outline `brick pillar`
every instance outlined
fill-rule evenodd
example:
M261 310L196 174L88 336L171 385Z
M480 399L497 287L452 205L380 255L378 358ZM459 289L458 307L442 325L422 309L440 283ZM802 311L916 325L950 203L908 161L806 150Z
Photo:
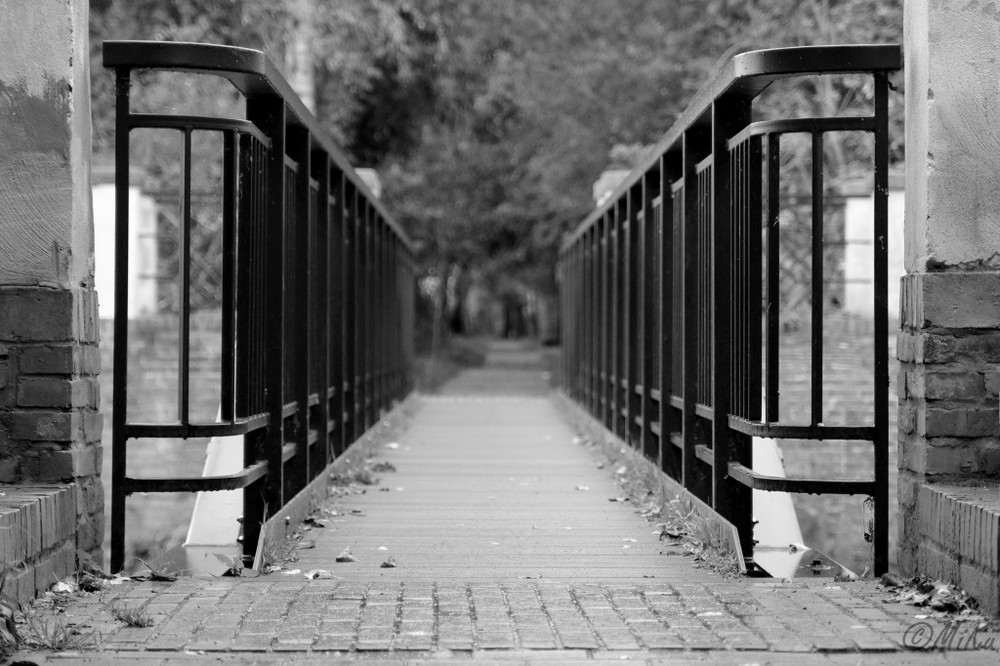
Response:
M1000 385L1000 189L996 180L1000 169L1000 88L996 62L1000 47L1000 15L993 3L942 2L934 0L906 0L905 7L906 141L906 271L901 290L901 328L897 348L900 365L899 398L899 440L900 566L905 574L920 572L965 580L975 569L993 579L993 589L977 593L996 596L995 535L992 551L983 553L977 536L992 518L977 505L969 481L983 481L1000 473L1000 423L997 416ZM995 484L988 497L995 500Z
M100 558L103 530L103 490L100 482L102 422L97 381L99 365L96 295L93 286L93 239L90 180L90 135L88 8L87 0L33 0L3 4L0 26L0 483L22 485L69 484L76 499L74 547Z

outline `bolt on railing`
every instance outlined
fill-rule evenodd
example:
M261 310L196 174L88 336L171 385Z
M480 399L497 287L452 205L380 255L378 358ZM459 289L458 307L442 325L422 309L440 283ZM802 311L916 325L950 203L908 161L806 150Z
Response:
M414 273L410 241L360 179L345 157L266 57L259 51L215 45L111 40L104 43L104 65L116 72L116 250L112 480L112 570L119 571L124 564L125 502L130 493L243 490L244 559L252 558L266 513L278 512L413 387ZM128 415L128 290L130 132L141 129L176 131L180 143L179 174L180 225L178 290L177 419L171 423L135 423ZM191 360L192 181L198 166L191 142L208 134L221 135L221 239L221 317L220 418L202 423L192 413ZM228 435L244 436L242 471L228 476L135 478L127 473L129 441L144 438L188 439ZM135 112L129 101L137 70L203 74L228 79L245 99L245 118Z
M874 502L874 573L884 573L888 565L888 409L887 284L888 74L901 68L900 47L863 45L785 48L740 53L726 61L645 160L569 237L561 249L560 272L564 341L563 390L618 436L636 447L737 527L745 557L753 557L752 490L869 495ZM824 136L832 132L873 135L873 232L873 406L871 422L864 425L824 425L824 248L831 241L824 238ZM779 285L782 256L779 228L784 210L779 186L788 169L780 161L782 138L797 134L809 137L811 196L810 373L809 424L789 425L779 416ZM808 440L856 440L872 442L874 463L870 479L773 478L752 471L753 437ZM772 82L793 77L866 75L874 92L869 115L754 120L755 103Z

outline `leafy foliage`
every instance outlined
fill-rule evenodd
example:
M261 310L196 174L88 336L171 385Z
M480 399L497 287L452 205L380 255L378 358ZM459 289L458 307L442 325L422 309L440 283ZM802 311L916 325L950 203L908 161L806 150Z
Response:
M640 147L653 144L676 119L720 56L731 48L900 41L902 0L682 0L656 3L639 0L589 0L585 3L549 0L527 3L514 0L201 0L91 0L95 112L95 149L108 153L113 141L111 77L100 68L99 43L105 37L204 41L264 48L277 63L290 63L305 30L318 117L360 165L380 168L387 202L418 243L421 268L443 291L447 276L474 268L495 289L512 282L542 293L555 293L554 266L560 239L592 208L590 189L616 146ZM766 100L765 111L775 114L833 113L870 102L871 92L861 84L794 81ZM834 140L827 150L833 172L847 177L862 148ZM231 105L232 99L190 83L184 91L169 89L153 104L179 98ZM897 131L893 157L901 159L902 133Z

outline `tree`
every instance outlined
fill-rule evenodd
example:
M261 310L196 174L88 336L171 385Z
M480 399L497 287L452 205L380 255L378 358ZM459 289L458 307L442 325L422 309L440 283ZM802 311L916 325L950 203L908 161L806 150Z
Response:
M591 209L590 190L616 145L653 145L678 117L719 58L732 45L765 47L827 43L899 41L901 29L902 0L873 3L863 0L680 0L654 3L641 0L537 0L312 0L313 63L318 117L358 164L381 169L386 201L420 244L422 269L444 274L473 265L491 279L507 279L543 294L555 294L553 269L562 236ZM287 0L171 0L93 0L92 29L96 41L104 36L212 41L265 48L279 64L296 25ZM806 115L827 114L870 101L871 91L849 82L827 85L819 96L810 82L791 82L763 101L766 113ZM95 83L95 147L109 148L110 115L109 76ZM827 158L845 175L863 152L858 144L831 142Z

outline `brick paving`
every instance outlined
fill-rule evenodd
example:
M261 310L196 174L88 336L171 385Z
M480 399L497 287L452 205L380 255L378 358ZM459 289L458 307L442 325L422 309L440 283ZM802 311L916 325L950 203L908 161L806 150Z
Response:
M911 651L903 645L907 628L920 621L921 609L893 602L871 582L727 578L694 564L678 547L660 543L655 528L625 503L607 501L617 493L610 471L599 469L590 450L580 445L543 390L541 373L496 363L453 382L443 396L422 398L409 427L380 456L397 467L364 492L341 492L327 507L328 526L305 535L316 547L299 551L295 569L256 578L183 577L174 582L127 582L101 594L75 595L59 617L68 624L100 635L99 647L75 653L23 652L15 656L39 664L274 664L343 661L392 664L437 662L566 663L620 660L649 663L776 664L983 664L1000 662L1000 652L992 649ZM115 599L145 608L155 621L149 628L128 628L110 616L107 603ZM498 397L505 376L515 378L519 392ZM358 561L335 564L334 557L348 546ZM321 569L336 577L305 579L310 569ZM390 553L398 563L394 569L379 567ZM925 620L939 634L942 620Z

